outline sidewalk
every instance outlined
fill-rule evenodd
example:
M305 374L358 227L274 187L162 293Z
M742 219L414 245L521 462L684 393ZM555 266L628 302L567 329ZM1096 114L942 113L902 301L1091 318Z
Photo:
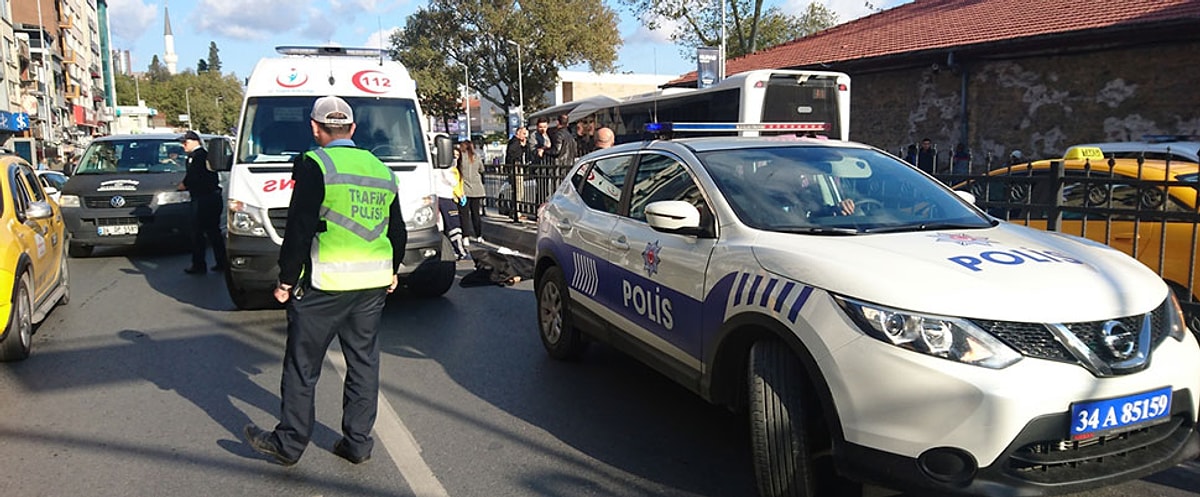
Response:
M483 221L483 237L487 243L511 249L532 258L534 254L536 245L536 223L532 221L513 222L510 218L498 216L494 214L485 214Z

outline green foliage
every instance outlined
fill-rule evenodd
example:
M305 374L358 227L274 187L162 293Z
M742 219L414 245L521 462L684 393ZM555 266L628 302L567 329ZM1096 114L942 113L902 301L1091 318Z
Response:
M207 61L207 67L211 70L220 73L222 67L219 55L219 50L214 40L209 46L209 51Z
M208 72L209 68L208 63L204 59L200 59L197 64L197 70L196 68L197 73L201 73Z
M811 2L801 15L791 15L776 7L764 8L764 0L729 0L727 4L726 52L729 59L752 53L760 49L776 45L821 31L837 24L837 15L822 3ZM675 22L675 29L670 35L670 39L681 46L681 53L686 57L693 56L697 47L720 47L721 20L720 3L707 0L620 0L651 29L662 29L664 19Z
M543 95L555 87L559 68L585 63L596 72L612 71L620 41L616 13L601 2L578 0L523 0L519 2L481 2L462 0L430 0L428 5L408 17L404 31L391 36L390 55L405 64L416 80L423 106L428 114L443 118L455 116L461 111L462 94L460 88L465 78L476 95L506 109L521 104L520 86L524 87L526 113L544 106ZM520 68L517 48L508 42L520 43Z
M147 73L151 80L157 82L163 82L170 78L171 75L165 65L161 63L157 55L154 55L149 65Z
M156 109L159 116L164 117L168 126L185 127L211 133L229 133L231 127L235 126L243 96L241 82L235 74L223 75L214 70L198 73L188 70L176 75L167 75L162 81L155 81L148 73L132 77L116 73L114 82L118 105L137 105L138 93L148 107ZM192 120L190 125L178 120L179 115L188 113L189 103Z

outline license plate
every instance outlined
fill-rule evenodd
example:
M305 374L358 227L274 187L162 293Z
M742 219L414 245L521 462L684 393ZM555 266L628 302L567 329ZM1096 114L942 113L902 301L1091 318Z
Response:
M1071 422L1069 436L1071 440L1083 440L1118 431L1123 431L1155 424L1165 421L1169 417L1172 392L1170 386L1155 390L1117 398L1073 403L1071 407Z
M139 227L135 224L130 225L99 226L97 229L98 235L103 236L132 235L137 235Z

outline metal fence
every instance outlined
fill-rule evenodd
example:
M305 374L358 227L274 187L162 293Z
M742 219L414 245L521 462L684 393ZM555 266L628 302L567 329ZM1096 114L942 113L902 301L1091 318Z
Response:
M531 220L536 219L537 208L550 197L570 170L571 166L547 165L522 165L498 164L486 166L483 174L485 190L487 195L485 205L515 222L523 218Z

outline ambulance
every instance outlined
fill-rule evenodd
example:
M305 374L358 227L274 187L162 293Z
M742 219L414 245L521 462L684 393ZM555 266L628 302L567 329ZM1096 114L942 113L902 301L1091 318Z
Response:
M296 157L316 147L308 119L314 100L331 94L345 99L354 109L356 129L353 139L358 147L369 150L393 170L399 181L399 198L408 234L405 258L400 270L401 283L412 295L430 297L443 295L452 285L455 273L453 252L437 227L436 199L433 186L434 148L445 148L443 168L450 165L449 139L433 148L427 141L427 124L418 101L415 82L402 64L388 59L382 50L325 46L284 46L275 48L281 57L260 59L248 81L233 156L212 161L229 170L227 237L229 269L225 274L228 292L239 310L275 306L270 290L277 284L279 252L287 221L287 213L293 187L292 164Z

